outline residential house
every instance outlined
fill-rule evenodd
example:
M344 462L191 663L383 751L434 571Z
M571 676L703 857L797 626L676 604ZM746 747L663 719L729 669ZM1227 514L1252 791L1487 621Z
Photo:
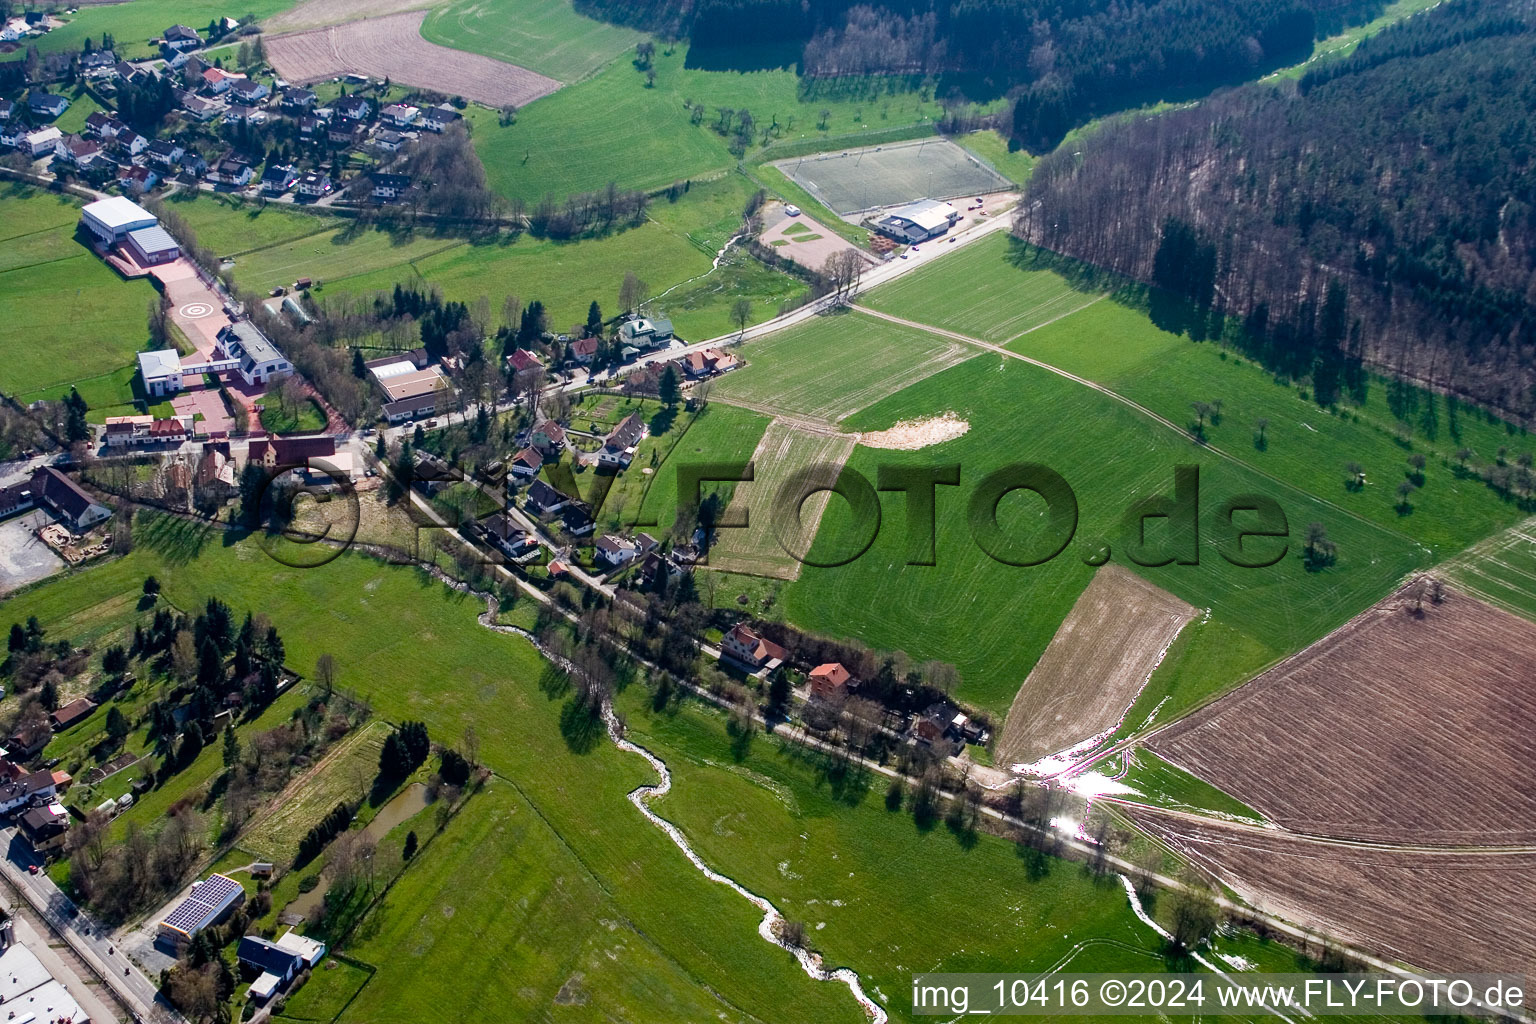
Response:
M361 124L349 121L338 121L329 127L327 133L327 140L334 145L349 147L359 146L366 138L368 130Z
M114 76L125 83L135 79L141 72L130 63L124 60L118 60L114 66ZM148 75L153 75L153 71L146 70L141 73Z
M373 137L370 144L376 149L384 152L395 153L401 149L406 140L404 136L398 132L386 129L377 132ZM375 183L380 175L374 175ZM404 177L396 174L391 177ZM374 189L377 193L377 183Z
M49 465L37 470L32 479L31 486L36 501L49 509L73 531L79 533L110 517L112 513L110 509L96 501L72 479Z
M127 126L122 126L122 130L118 131L113 137L112 145L119 154L129 157L136 157L145 151L149 145L149 140Z
M400 128L406 128L414 124L420 113L419 108L406 104L393 104L383 108L380 113L382 119Z
M231 82L230 90L240 102L253 105L261 102L271 96L271 90L269 86L259 81L245 77L241 77Z
M193 93L182 91L176 98L180 107L186 115L199 122L208 122L220 115L226 108L224 104L208 98Z
M718 349L710 349L689 353L682 361L684 373L690 378L697 379L721 374L737 367L740 363L735 356Z
M189 148L183 155L179 164L184 174L196 176L205 173L209 166L207 160L197 151Z
M574 501L561 510L560 515L562 528L571 535L578 537L583 537L592 533L595 528L595 521L592 517L590 511L583 505Z
M61 731L70 727L87 717L99 706L88 698L82 696L76 698L61 706L50 715L50 721L54 731Z
M383 173L374 173L371 177L373 187L370 195L375 202L387 202L396 198L406 189L410 186L411 179L407 175Z
M450 105L441 104L436 106L429 108L422 113L422 127L427 130L439 133L445 130L447 126L462 117L461 113Z
M522 348L516 350L505 359L513 374L539 368L543 365L537 353Z
M229 107L225 114L226 120L235 123L245 123L255 125L264 124L267 119L266 111L262 108L237 102Z
M754 677L765 678L779 669L787 657L785 650L779 645L767 640L744 623L737 623L722 639L720 647L722 663L732 663Z
M384 400L384 413L389 422L396 423L436 413L441 403L453 395L451 383L440 367L426 361L393 356L371 361L366 364Z
M14 113L15 109L15 104L11 99L0 98L0 122L6 122L10 120Z
M237 188L243 188L250 183L255 174L248 160L241 156L231 155L218 161L207 177L214 184Z
M0 42L14 42L23 38L27 35L30 27L24 18L9 18L0 25Z
M330 176L324 172L310 171L299 178L296 187L297 192L302 196L313 199L318 199L330 193L333 187Z
M304 968L306 960L299 955L257 935L247 935L242 937L237 948L238 963L247 976L255 975L246 994L250 1001L258 1005L266 1002L276 993L285 989Z
M292 164L273 164L269 163L261 178L261 189L265 194L275 196L285 194L299 178Z
M76 136L65 136L56 145L56 159L81 169L87 169L101 154L101 144L93 139L87 139Z
M70 106L70 101L65 97L36 90L32 90L28 97L28 107L34 117L50 120L57 118Z
M540 547L537 538L531 533L522 529L506 513L499 513L482 521L480 525L489 541L515 563L523 564L538 558Z
M335 439L329 436L317 435L301 437L268 437L263 435L251 439L248 446L247 463L259 465L269 470L308 466L313 460L328 464L337 457Z
M178 446L190 438L191 434L189 423L190 417L172 417L160 419L146 415L107 417L103 433L107 447L125 447L155 444L174 444Z
M16 147L36 159L55 153L64 134L57 127L49 126L20 136Z
M283 89L280 102L284 111L292 114L311 110L318 99L312 90L302 87L288 87Z
M115 75L116 56L111 50L97 50L81 54L79 66L81 73L87 78L100 78Z
M647 534L641 533L631 538L615 534L606 534L598 540L594 546L597 559L612 567L619 567L653 552L659 547L658 542Z
M98 138L112 138L115 133L111 130L111 126L117 122L108 112L98 111L87 116L83 129L84 134Z
M594 359L601 340L597 338L582 338L571 341L567 349L569 358L580 364L586 365L591 363Z
M71 820L68 812L58 801L51 801L45 805L31 808L19 815L17 819L21 834L25 837L36 853L42 854L62 846Z
M563 510L571 504L571 499L542 480L535 480L528 489L524 497L524 508L540 518Z
M940 700L928 706L913 720L912 735L915 743L951 753L958 753L966 742L984 743L988 737L987 733L954 705Z
M533 429L530 435L530 443L544 455L547 460L557 459L564 448L566 439L565 432L561 425L553 420L546 419L538 423Z
M617 425L605 440L604 446L598 453L599 464L621 468L628 468L635 456L638 444L646 433L645 424L638 413L633 413Z
M155 170L147 166L129 164L120 166L117 181L120 188L132 195L142 195L155 187L159 180L159 175Z
M52 736L51 726L46 722L35 722L30 724L21 726L14 730L6 741L6 748L10 756L15 760L24 761L33 758L46 747ZM19 775L5 781L12 782L19 781L23 776Z
M245 75L229 72L217 67L208 67L201 72L200 77L203 87L210 95L221 96L230 91L236 80L245 79Z
M338 117L350 121L360 121L368 119L372 112L372 105L367 99L355 96L344 96L337 100L333 108Z
M511 471L514 477L525 479L531 479L537 476L543 464L543 458L539 451L531 446L517 453L511 460Z
M182 159L186 151L182 145L174 140L155 140L149 144L146 152L148 160L162 167L169 168L176 166Z
M823 700L836 698L846 695L852 682L852 676L841 663L833 662L819 665L810 672L808 678L812 696Z
M662 347L670 343L675 337L671 320L664 318L653 319L640 317L625 322L620 326L619 339L622 344L631 345L642 350Z
M21 808L47 802L56 795L56 787L51 771L44 770L31 773L0 785L0 814L9 814ZM42 745L31 751L22 750L16 741L18 737L14 735L10 745L13 753L21 752L28 759L41 751ZM47 732L47 728L42 726L42 731Z
M659 586L659 580L664 576L669 583L678 581L685 571L673 558L654 549L642 558L637 573L637 581L641 586L654 587Z
M193 29L184 25L173 25L163 33L164 45L178 51L184 51L197 48L202 45L202 37Z
M306 140L315 141L325 132L326 123L316 117L305 115L297 117L297 122L300 135Z
M0 487L0 518L5 518L34 507L33 495L28 483L9 487Z

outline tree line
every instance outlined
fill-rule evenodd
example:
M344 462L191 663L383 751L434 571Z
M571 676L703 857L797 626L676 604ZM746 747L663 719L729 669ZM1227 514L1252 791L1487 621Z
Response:
M1251 85L1186 109L1111 125L1039 163L1015 226L1018 234L1034 243L1157 286L1153 316L1198 337L1239 325L1242 342L1269 367L1291 377L1311 376L1317 400L1327 404L1364 387L1364 364L1522 416L1536 413L1536 136L1536 30L1516 4L1501 0L1491 5L1443 7L1365 41L1351 57L1324 66L1292 86Z

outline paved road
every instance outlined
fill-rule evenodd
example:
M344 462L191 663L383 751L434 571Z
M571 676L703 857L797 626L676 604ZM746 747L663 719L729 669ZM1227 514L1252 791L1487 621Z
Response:
M34 875L27 870L32 865L42 863L13 825L0 830L0 841L5 847L5 856L0 859L0 870L40 916L113 991L123 1003L130 1007L138 1019L149 1020L152 1014L171 1014L170 1020L183 1020L159 997L156 984L125 958L112 936L63 894L43 870Z

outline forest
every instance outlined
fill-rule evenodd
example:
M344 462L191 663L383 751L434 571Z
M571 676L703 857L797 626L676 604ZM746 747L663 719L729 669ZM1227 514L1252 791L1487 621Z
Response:
M1035 151L1052 149L1070 129L1098 115L1155 100L1200 94L1220 85L1235 84L1306 57L1315 39L1374 16L1381 8L1380 0L1250 0L1239 5L1216 0L1159 0L1129 6L1104 0L953 0L942 4L892 0L876 5L845 0L707 0L692 4L663 3L658 0L578 0L577 8L592 16L691 39L690 65L739 70L796 64L807 80L870 75L941 76L940 92L960 91L975 101L1013 95L1011 130L1015 141Z
M1241 322L1259 357L1280 374L1314 377L1318 401L1332 402L1362 362L1524 418L1536 411L1536 91L1536 33L1529 7L1505 0L1476 5L1446 5L1365 41L1352 56L1323 66L1293 84L1245 86L1193 107L1107 126L1039 163L1014 228L1030 242L1134 278L1185 304L1199 332L1225 316Z

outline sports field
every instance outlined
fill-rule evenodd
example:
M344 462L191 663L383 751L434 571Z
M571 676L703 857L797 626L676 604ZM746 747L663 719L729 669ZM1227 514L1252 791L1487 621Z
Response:
M970 153L944 138L930 138L834 153L826 153L779 161L774 165L841 216L904 203L925 197L945 199L1006 190L1012 183Z
M715 386L715 397L772 413L792 413L837 421L909 385L971 356L973 349L928 333L850 312L841 312L821 317L746 346L740 351L748 365L725 376Z
M639 31L585 17L574 10L570 0L533 0L512 6L487 0L460 0L432 11L420 31L429 42L481 54L528 69L565 83L575 82L598 70L621 53L647 37Z
M846 429L882 429L899 420L954 411L971 424L970 432L938 449L911 453L857 449L848 464L873 481L881 464L930 466L939 460L961 464L961 487L938 489L937 566L906 566L903 496L882 495L884 515L879 535L864 556L841 568L806 568L784 601L791 619L811 629L854 636L879 649L903 649L914 657L953 660L963 673L962 696L998 712L1007 706L1093 573L1081 559L1100 540L1121 553L1121 519L1140 499L1172 493L1175 465L1200 466L1201 509L1210 510L1236 494L1259 493L1274 497L1287 516L1291 537L1286 557L1267 569L1238 568L1216 554L1216 535L1202 529L1199 565L1131 569L1197 608L1212 608L1213 620L1243 636L1238 663L1222 663L1225 679L1194 670L1171 685L1175 704L1213 690L1322 635L1384 594L1423 558L1422 549L1400 534L1358 520L1197 448L1185 438L1094 391L1027 364L984 355L949 369L850 417ZM1080 516L1074 545L1044 566L1016 567L992 560L973 540L966 505L975 484L996 468L1012 462L1040 462L1063 475L1076 493ZM1323 522L1339 550L1336 565L1309 573L1301 562L1301 534L1313 520ZM816 545L845 551L848 516L844 502L831 503ZM1003 522L1034 524L1039 500L1010 495L1000 507Z
M4 185L0 190L0 322L6 326L0 333L0 391L15 396L98 377L125 368L148 339L147 312L156 293L147 280L126 281L75 238L79 202L18 185Z

